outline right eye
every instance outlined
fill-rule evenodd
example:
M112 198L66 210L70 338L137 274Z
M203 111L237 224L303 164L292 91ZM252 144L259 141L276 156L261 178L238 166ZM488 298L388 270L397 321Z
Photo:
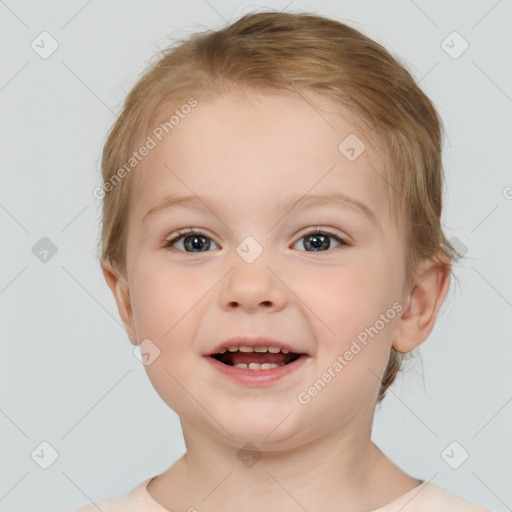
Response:
M183 248L178 247L178 250L185 252L208 252L212 242L217 245L212 239L205 234L197 230L187 229L179 232L177 236L168 241L164 244L164 248L169 248L177 244L181 244Z

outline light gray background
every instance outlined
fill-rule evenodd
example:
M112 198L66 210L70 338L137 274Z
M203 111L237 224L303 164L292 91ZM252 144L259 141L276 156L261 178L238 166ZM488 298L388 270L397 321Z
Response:
M217 28L258 7L317 12L351 24L384 45L407 65L437 106L447 129L445 160L447 184L444 224L449 237L457 237L467 248L466 259L458 264L452 287L432 335L420 349L421 358L391 389L375 419L374 441L408 473L446 487L456 493L498 511L512 510L512 401L510 321L512 317L511 229L512 205L511 141L512 75L510 71L512 8L510 0L454 1L279 1L230 3L224 0L154 1L0 1L2 66L0 71L1 155L0 221L3 235L0 286L2 332L0 366L0 511L68 511L90 501L127 493L135 484L166 469L185 451L178 419L154 391L127 338L96 258L100 205L91 192L101 182L99 168L101 147L125 96L150 58L175 37L208 27ZM454 440L470 454L458 469L451 469L440 454ZM43 60L30 45L45 30L60 44L51 56ZM456 59L447 54L441 42L455 30L469 43L469 48ZM44 263L31 250L43 236L49 238L59 251ZM50 442L59 456L47 470L38 466L52 455L41 443ZM452 52L461 48L461 41L448 39ZM457 446L452 458L461 457Z

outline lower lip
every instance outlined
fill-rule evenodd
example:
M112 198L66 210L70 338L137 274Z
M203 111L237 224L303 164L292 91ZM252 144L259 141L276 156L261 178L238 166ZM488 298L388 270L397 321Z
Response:
M274 368L263 370L252 370L226 365L207 355L206 358L213 367L215 369L223 374L227 377L232 379L239 383L251 385L255 385L272 383L298 370L305 362L308 356L302 355L291 363Z

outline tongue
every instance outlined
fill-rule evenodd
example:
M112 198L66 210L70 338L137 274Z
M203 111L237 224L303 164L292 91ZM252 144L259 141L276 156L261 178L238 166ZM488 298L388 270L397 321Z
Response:
M281 364L290 362L299 355L291 353L288 354L278 353L273 353L265 352L267 353L248 352L250 353L236 351L238 352L227 352L221 355L222 362L233 365L243 363L248 364L252 362L261 364L266 363Z

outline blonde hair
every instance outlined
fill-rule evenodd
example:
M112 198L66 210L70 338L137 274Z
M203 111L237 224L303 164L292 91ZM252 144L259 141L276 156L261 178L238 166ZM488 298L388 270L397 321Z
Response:
M119 177L119 172L130 159L136 143L146 137L149 129L164 118L171 108L215 93L253 91L279 94L318 93L353 113L360 122L366 121L366 131L380 148L385 160L392 218L397 221L404 220L406 282L409 289L415 282L415 266L426 257L451 271L451 262L458 254L446 239L441 226L443 172L442 167L442 125L434 106L405 68L382 46L353 28L334 20L307 13L257 12L248 14L221 30L196 33L167 48L156 62L150 65L126 98L121 114L111 130L102 153L102 175L104 184L110 184L103 197L101 244L101 260L106 260L122 275L126 275L126 246L132 175L129 170ZM392 349L378 396L379 403L401 368L405 354Z

